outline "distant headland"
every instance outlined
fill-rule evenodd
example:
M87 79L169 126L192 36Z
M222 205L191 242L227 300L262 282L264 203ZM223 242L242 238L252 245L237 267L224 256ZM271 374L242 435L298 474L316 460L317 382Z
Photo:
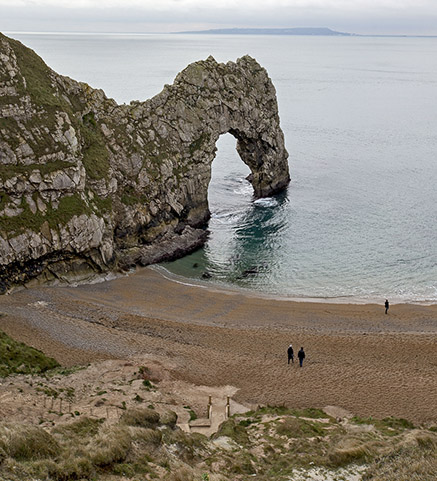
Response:
M301 35L309 36L307 35L316 36L354 36L354 34L336 31L326 27L297 27L295 28L233 28L215 29L196 31L192 31L174 32L180 34L215 34L260 35L293 35L297 36Z
M437 36L427 35L388 34L365 34L342 32L336 31L326 27L304 27L282 28L236 28L211 29L207 30L187 31L174 32L174 34L230 35L266 35L289 36L319 36L342 37L388 37L401 38L405 37L424 38L434 38Z

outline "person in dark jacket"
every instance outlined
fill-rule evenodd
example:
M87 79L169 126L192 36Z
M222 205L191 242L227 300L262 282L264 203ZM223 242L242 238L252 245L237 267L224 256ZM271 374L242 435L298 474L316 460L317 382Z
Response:
M386 298L385 303L385 314L389 313L388 312L389 306L389 302Z
M290 359L294 364L294 353L293 349L292 344L290 344L287 350L288 358L288 364L290 363Z
M302 367L304 358L305 358L305 354L304 349L302 346L298 353L298 356L300 367Z

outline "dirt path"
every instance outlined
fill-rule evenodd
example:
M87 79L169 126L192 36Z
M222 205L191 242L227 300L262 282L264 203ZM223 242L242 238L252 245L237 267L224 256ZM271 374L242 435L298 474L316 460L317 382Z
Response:
M382 305L347 305L291 302L261 298L240 293L189 286L174 282L150 269L143 269L130 276L99 284L74 288L36 288L0 298L0 328L14 337L41 349L66 364L82 363L98 359L114 358L125 359L145 358L155 359L170 368L175 377L192 383L212 386L229 385L238 387L237 401L259 404L284 404L294 407L321 407L334 404L362 416L399 416L415 421L435 421L437 417L437 306L393 305L386 317ZM303 345L308 355L301 370L297 363L287 366L286 349L290 341L297 350Z

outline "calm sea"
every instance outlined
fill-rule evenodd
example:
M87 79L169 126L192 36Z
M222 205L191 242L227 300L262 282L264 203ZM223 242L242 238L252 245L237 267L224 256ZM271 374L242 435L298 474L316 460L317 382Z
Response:
M211 211L210 238L205 248L165 267L176 274L199 279L206 272L212 282L233 285L279 296L357 301L437 301L437 39L415 38L306 37L252 36L26 34L10 34L38 52L57 71L101 89L119 102L146 99L156 94L189 63L212 55L219 61L233 60L245 54L251 54L267 69L277 90L281 121L290 155L291 185L281 197L253 201L251 188L245 178L249 171L236 154L235 141L229 134L220 138L209 193Z

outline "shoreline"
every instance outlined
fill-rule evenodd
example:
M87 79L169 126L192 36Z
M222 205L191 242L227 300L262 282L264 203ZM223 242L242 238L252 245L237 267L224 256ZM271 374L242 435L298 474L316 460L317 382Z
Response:
M65 365L81 364L103 359L122 359L144 365L150 362L157 362L168 368L173 378L201 386L234 386L239 389L234 399L242 404L285 405L292 408L339 406L359 416L385 417L392 416L405 418L415 422L435 422L437 418L437 307L406 304L394 305L386 316L382 305L336 304L267 299L235 291L204 288L173 282L152 268L140 268L133 274L102 283L72 287L36 287L0 297L0 329L15 338L42 350ZM302 370L297 363L287 366L286 349L291 341L296 351L303 345L307 354Z
M219 292L237 292L244 295L266 299L281 301L290 301L300 303L316 303L337 304L368 305L383 305L385 299L369 298L366 299L353 296L322 297L300 296L292 296L269 293L264 293L257 290L211 280L208 281L189 277L174 273L161 264L153 264L146 267L159 273L168 280L184 285L215 290ZM410 301L399 298L391 298L390 305L407 305L432 306L437 305L437 301L431 300L420 300Z
M257 290L213 280L205 280L193 278L174 273L160 263L156 263L145 266L137 266L125 272L118 272L112 271L102 274L93 274L84 279L62 280L59 279L40 284L32 282L25 285L14 285L1 296L9 296L21 291L38 288L73 288L96 285L122 278L127 278L135 274L139 271L146 269L156 272L168 281L185 286L196 288L210 290L219 293L235 293L250 297L274 301L336 305L351 305L364 306L368 305L383 306L385 299L379 298L370 298L366 299L353 296L321 297L301 296L292 296L269 293L264 293ZM432 300L414 301L410 301L399 298L389 298L390 306L401 305L421 306L428 307L437 306L437 301Z

